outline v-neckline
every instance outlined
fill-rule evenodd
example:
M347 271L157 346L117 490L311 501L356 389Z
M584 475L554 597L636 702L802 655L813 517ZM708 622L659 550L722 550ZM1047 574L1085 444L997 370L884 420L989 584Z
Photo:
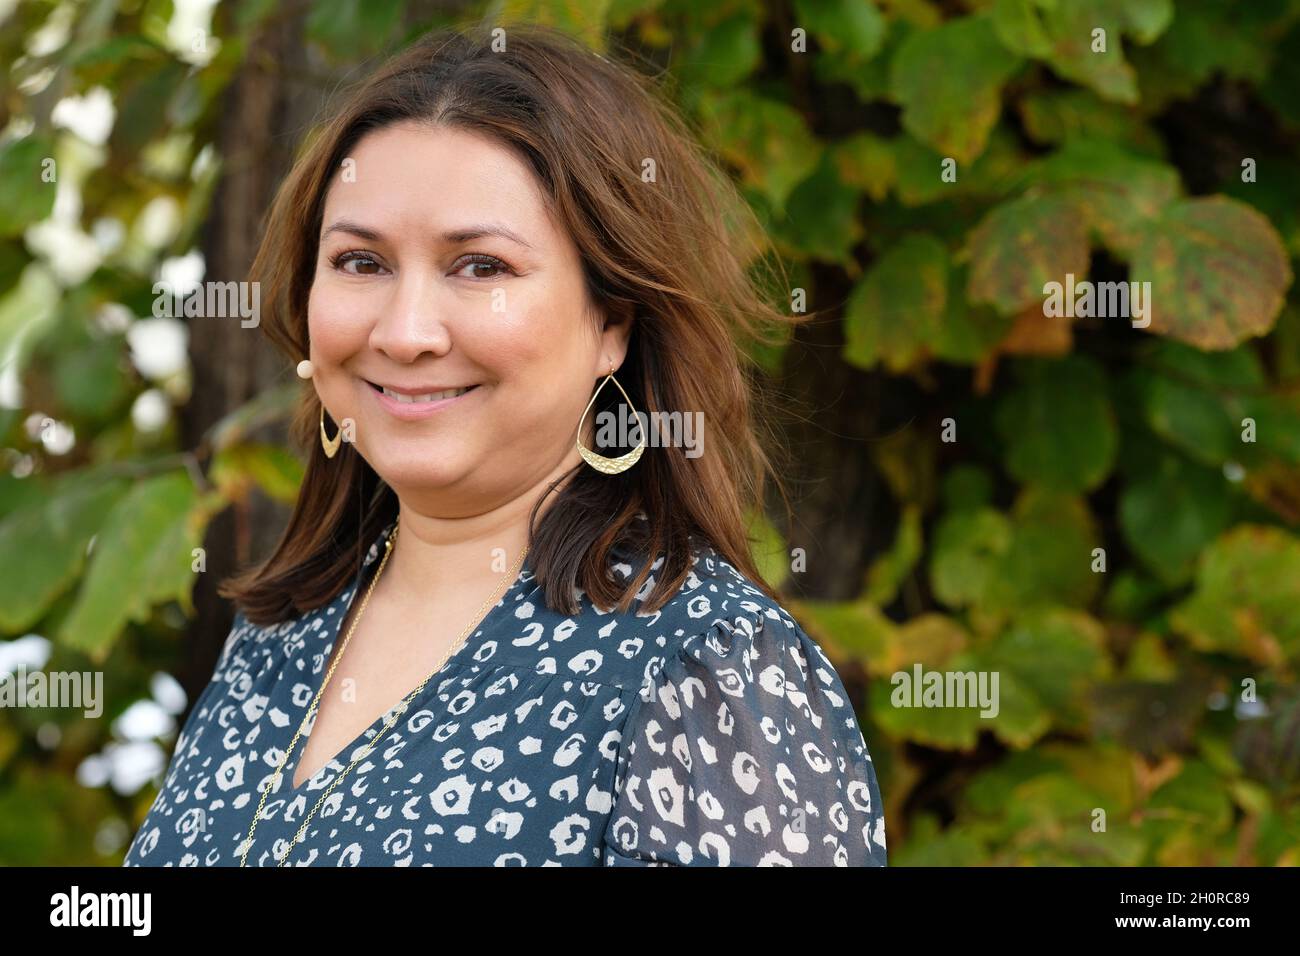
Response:
M334 773L342 773L354 752L381 731L393 710L414 691L412 687L337 752L330 756L319 769L296 786L293 782L319 715L319 706L310 728L299 740L296 750L298 755L291 765L286 767L288 783L287 799L291 801L308 792L313 781L325 770L337 762L341 768ZM415 707L421 697L438 684L438 676L464 657L471 647L479 644L482 637L495 622L495 618L509 609L509 600L526 577L532 574L530 555L525 558L516 577L477 623L472 632L455 652L429 677L420 695L410 701L408 709ZM332 638L325 648L319 680L313 681L311 700L315 700L327 673L330 659L341 636L343 622L347 620L359 594L364 592L382 559L384 546L396 526L396 521L385 528L376 540L374 547L378 551L357 583L341 614L336 617L332 629ZM394 728L401 719L400 715L394 723Z

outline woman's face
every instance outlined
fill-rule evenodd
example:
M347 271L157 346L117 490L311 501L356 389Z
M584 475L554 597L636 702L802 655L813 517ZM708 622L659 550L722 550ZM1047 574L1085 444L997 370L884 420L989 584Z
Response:
M523 492L580 459L574 447L576 427L597 380L624 360L630 323L605 321L588 300L578 251L564 229L550 219L535 175L511 150L483 136L463 131L402 123L367 134L335 175L326 197L316 270L307 307L315 388L335 423L353 419L356 449L404 501L446 517L476 514ZM473 389L455 397L431 394L469 386Z

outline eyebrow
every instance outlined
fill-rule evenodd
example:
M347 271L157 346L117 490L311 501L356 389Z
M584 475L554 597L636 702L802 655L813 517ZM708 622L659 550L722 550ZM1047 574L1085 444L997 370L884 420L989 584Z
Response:
M528 249L532 249L532 245L503 224L491 222L470 225L442 233L440 237L443 241L453 244L459 244L487 236L497 236L511 241ZM339 219L321 233L322 240L335 232L345 232L371 242L379 242L383 240L382 233L348 219Z

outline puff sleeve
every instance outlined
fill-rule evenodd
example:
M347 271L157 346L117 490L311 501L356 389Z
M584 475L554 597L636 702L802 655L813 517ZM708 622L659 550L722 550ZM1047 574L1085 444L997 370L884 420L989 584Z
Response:
M768 608L713 622L707 631L688 637L651 673L632 702L619 746L612 807L605 832L602 862L606 865L785 866L886 866L883 808L872 761L842 681L817 643L778 609Z

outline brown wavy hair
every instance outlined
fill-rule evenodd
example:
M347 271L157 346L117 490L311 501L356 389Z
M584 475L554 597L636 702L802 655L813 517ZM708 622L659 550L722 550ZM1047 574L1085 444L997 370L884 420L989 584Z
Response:
M314 274L325 194L333 174L365 134L402 120L474 131L515 150L536 174L551 212L568 230L580 253L592 300L617 314L636 316L619 380L639 410L703 410L707 426L705 453L689 459L681 447L651 447L632 469L613 477L580 464L547 490L558 496L537 522L538 500L529 519L530 564L551 608L576 614L575 586L600 607L627 611L661 553L665 563L643 608L652 612L677 593L692 565L691 536L699 536L770 596L776 596L752 560L747 517L763 507L768 478L790 506L772 461L784 453L768 416L755 413L770 406L758 368L742 341L777 342L782 324L801 320L771 305L760 291L770 279L783 290L786 276L745 201L646 74L604 58L562 33L533 25L508 28L506 49L495 52L485 28L436 31L423 36L363 79L305 145L275 197L250 277L261 283L262 329L294 364L308 353L307 300ZM396 495L353 448L328 461L317 439L319 399L307 383L290 429L293 440L308 450L304 479L284 533L270 559L222 582L219 591L256 624L272 624L327 603L359 572L361 552L398 513ZM627 583L609 573L610 550L617 545L649 558ZM655 160L654 182L641 179L646 158ZM622 399L612 386L600 394L607 407Z

